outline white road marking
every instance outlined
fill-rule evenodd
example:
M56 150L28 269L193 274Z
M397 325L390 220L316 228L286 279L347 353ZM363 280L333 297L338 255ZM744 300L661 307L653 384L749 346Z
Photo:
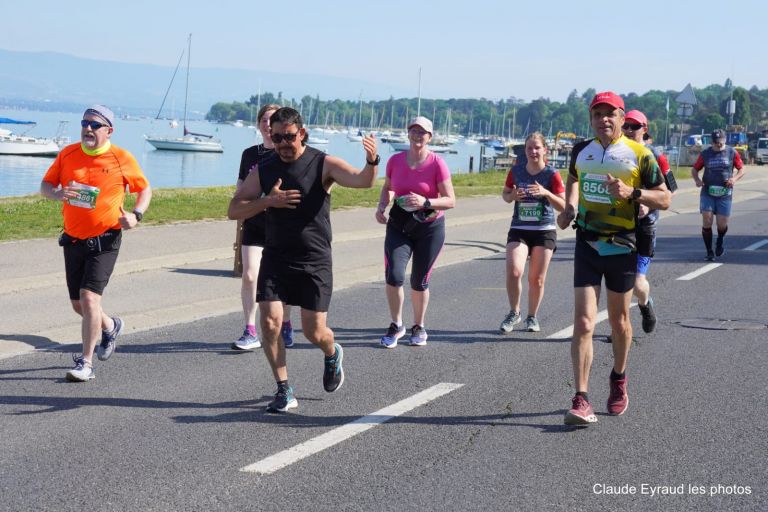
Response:
M745 248L744 250L748 251L752 251L756 250L765 245L768 244L768 239L766 239L757 242Z
M684 281L689 281L694 279L697 277L717 268L723 265L722 263L710 263L706 265L693 272L689 273L677 278L677 280Z
M571 325L566 328L551 335L547 336L547 339L565 339L573 337L573 325ZM607 310L603 310L598 312L595 323L600 323L608 318L608 314Z
M364 417L320 435L305 442L256 462L239 470L243 472L250 472L262 474L271 474L291 464L328 448L429 402L462 387L465 384L445 383L440 383L423 391Z

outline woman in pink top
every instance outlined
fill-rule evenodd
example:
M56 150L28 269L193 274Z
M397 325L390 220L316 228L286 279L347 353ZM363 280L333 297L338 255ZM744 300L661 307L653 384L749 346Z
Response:
M406 332L402 319L404 296L403 286L406 266L412 255L413 259L410 281L414 320L409 342L413 346L426 346L427 334L424 325L424 319L429 299L428 285L431 272L445 240L444 210L455 207L455 197L449 170L444 161L427 148L432 138L433 130L431 121L422 115L412 120L407 130L411 148L390 158L387 164L385 179L375 217L379 223L387 225L385 243L385 261L386 293L392 321L379 343L386 348L394 348ZM395 197L388 217L384 214L387 207Z

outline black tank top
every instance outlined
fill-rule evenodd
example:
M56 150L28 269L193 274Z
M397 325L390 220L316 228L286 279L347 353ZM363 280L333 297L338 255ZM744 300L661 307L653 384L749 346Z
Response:
M259 174L262 188L267 195L274 186L278 179L282 179L281 190L295 189L301 191L301 201L296 209L280 208L270 208L266 210L266 241L264 251L265 255L291 263L321 263L330 262L332 233L330 221L330 196L323 187L322 176L325 153L305 145L303 154L295 162L287 163L278 158L271 158L261 164Z
M238 179L244 182L255 165L261 165L262 161L275 156L274 150L270 148L266 148L263 143L246 148L242 153ZM249 232L253 242L263 245L265 238L265 215L258 214L243 220L243 229Z

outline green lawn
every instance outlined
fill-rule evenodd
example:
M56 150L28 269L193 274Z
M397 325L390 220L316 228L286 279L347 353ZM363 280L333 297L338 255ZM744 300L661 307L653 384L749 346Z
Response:
M228 204L234 192L234 186L168 189L154 189L150 208L143 221L145 225L209 219L225 219ZM39 194L21 197L0 198L0 241L5 241L58 236L62 226L61 203L43 198ZM453 175L452 179L457 197L465 197L500 194L506 177L506 171L493 171L481 173ZM371 189L348 189L336 186L332 193L332 205L334 209L360 207L374 207L378 201L381 185L381 180ZM126 202L126 210L131 210L135 197L129 196Z

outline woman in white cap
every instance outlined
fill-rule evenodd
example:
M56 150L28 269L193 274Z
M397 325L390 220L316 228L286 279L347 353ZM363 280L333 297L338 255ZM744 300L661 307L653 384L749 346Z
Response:
M410 334L410 345L415 346L425 346L427 341L424 318L429 300L428 286L431 272L444 243L445 235L444 211L454 207L455 197L449 170L444 160L429 150L428 145L433 135L432 121L422 116L413 119L408 126L409 149L390 158L387 163L386 175L375 216L378 222L387 225L385 243L385 263L386 293L392 321L380 343L383 347L394 348L407 331L402 320L404 297L403 286L406 266L412 255L413 259L410 281L414 321ZM384 210L395 199L387 217Z

